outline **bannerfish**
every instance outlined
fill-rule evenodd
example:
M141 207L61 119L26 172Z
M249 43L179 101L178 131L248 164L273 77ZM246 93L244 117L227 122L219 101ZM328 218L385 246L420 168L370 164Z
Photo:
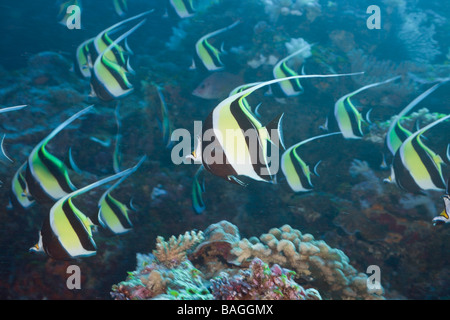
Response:
M243 82L242 77L225 71L219 71L211 74L207 77L193 90L192 94L197 97L210 100L217 99L222 99L226 98L229 94L231 90Z
M141 158L138 164L133 167L127 174L123 176L115 183L103 193L98 203L98 222L103 228L115 234L122 234L130 231L133 227L128 215L130 208L126 205L122 203L112 196L111 192L116 188L127 178L138 169L145 160L146 156Z
M279 115L264 127L250 110L241 101L257 89L282 81L286 81L295 78L317 78L336 77L348 75L356 75L362 73L353 73L351 74L316 75L304 75L262 82L227 98L217 105L208 116L203 126L202 142L198 136L197 150L186 157L203 164L205 169L213 174L233 183L245 185L237 176L245 176L256 181L273 182L276 168L271 168L268 157L269 148L275 146L279 150L283 148L281 129L281 122L283 114ZM275 150L271 150L271 156Z
M124 24L137 19L154 11L150 10L142 13L119 22L109 27L101 32L96 36L86 40L77 47L75 61L77 66L76 71L85 78L89 78L91 75L91 71L98 56L110 45L114 42L109 36L120 30ZM130 72L134 72L129 63L129 57L132 53L132 52L127 43L127 38L125 38L123 48L118 42L112 47L111 52L107 53L107 58L114 62L119 64L125 68Z
M440 190L445 189L445 185L441 167L443 163L442 158L424 145L420 138L423 133L440 123L450 118L450 114L429 124L423 128L417 131L407 138L398 149L394 156L393 162L391 168L391 176L383 181L390 183L395 183L403 190L413 193L419 193L423 190Z
M133 73L134 71L131 67L129 63L129 57L132 53L132 52L128 45L127 40L128 38L121 39L124 41L124 47L119 44L122 41L114 41L111 37L111 35L119 31L123 26L125 24L140 18L153 12L155 10L150 10L121 21L109 27L98 34L94 39L94 45L96 53L97 54L92 57L94 62L100 54L104 52L106 58L112 62L118 64L124 68L129 72ZM112 47L106 52L104 51L110 46Z
M57 127L34 148L28 157L25 176L27 188L26 195L30 194L35 199L45 201L56 201L61 198L72 192L76 189L69 177L66 165L60 160L48 152L46 148L48 142L62 130L75 120L92 110L94 106L89 106L78 112L62 123Z
M398 76L384 81L370 84L348 94L343 96L335 103L334 110L334 116L341 132L346 139L359 139L363 137L363 134L361 126L363 119L360 113L352 103L351 98L358 93L364 90L377 86L388 83L400 78L400 76Z
M280 98L296 96L301 94L304 90L300 83L299 79L293 79L289 81L284 81L271 86L271 91L275 96ZM292 69L287 64L289 60L298 55L311 48L311 44L296 51L284 58L277 62L273 69L273 75L275 79L283 78L297 75L299 74Z
M202 164L195 174L193 181L191 194L192 204L193 209L197 214L201 214L206 208L203 198L203 194L205 191L204 175L202 173L204 168Z
M441 225L446 223L450 223L450 216L449 218L450 212L450 191L449 193L450 185L450 176L447 180L447 186L445 195L443 197L444 204L444 208L442 212L432 220L434 226L435 225Z
M133 85L129 82L127 75L129 72L122 66L114 62L107 58L107 53L118 43L127 37L144 23L145 19L118 38L103 51L95 61L90 80L93 95L104 101L109 101L124 97L131 93L134 89Z
M42 225L39 235L39 239L37 244L30 248L30 252L44 252L50 257L57 260L66 260L95 255L97 250L96 244L93 238L92 230L95 226L91 220L73 204L73 200L75 197L91 190L101 185L122 177L128 174L134 169L133 167L98 181L66 195L55 203L51 208Z
M77 47L75 61L76 67L75 72L85 78L89 78L91 75L91 69L95 60L96 55L97 56L95 48L93 44L95 37L89 39L84 41Z
M10 201L10 208L14 208L18 209L18 208L26 210L30 208L35 202L32 196L28 194L28 190L27 183L25 177L27 162L24 162L16 172L13 177L11 182Z
M116 13L121 17L125 16L128 11L128 7L127 0L113 0L113 2L114 8Z
M281 168L284 175L289 185L294 192L304 192L313 190L313 185L311 181L311 171L308 166L301 158L298 151L299 147L311 141L325 137L333 135L342 134L339 132L332 133L316 136L310 138L300 142L292 146L283 153L281 160ZM317 176L316 168L321 161L319 161L314 168L314 172Z
M392 121L390 126L387 132L386 137L385 143L392 155L394 155L403 142L413 133L402 126L400 122L403 117L409 112L418 104L443 84L446 82L441 82L436 84L427 90L417 97L412 101L395 117L395 121Z
M169 117L169 113L162 91L160 87L156 86L156 87L161 104L161 120L158 119L163 135L163 141L167 149L171 147L173 143L171 140L172 129L172 125Z
M195 13L195 9L193 5L193 0L169 0L170 5L178 16L178 17L183 18L187 18L192 17Z
M221 55L223 54L223 50L221 48L220 50L213 46L209 43L209 39L217 35L227 31L231 29L240 23L239 20L228 26L207 34L203 36L196 42L195 47L196 52L191 69L195 69L200 65L204 66L208 71L218 71L224 69L224 65L221 59Z

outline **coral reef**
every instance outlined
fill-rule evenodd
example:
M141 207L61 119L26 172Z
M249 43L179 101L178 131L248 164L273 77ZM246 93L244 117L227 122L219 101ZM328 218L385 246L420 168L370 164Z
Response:
M403 15L403 19L401 27L397 34L398 38L403 41L405 49L406 49L409 59L421 63L431 63L437 56L441 54L440 50L439 50L437 41L433 39L435 32L435 24L429 24L429 15L421 11L408 13Z
M409 130L414 131L414 127L419 124L421 128L443 116L441 113L434 112L430 112L427 108L422 108L417 111L413 112L409 115L402 118L401 123L402 126L409 129ZM385 142L385 137L390 125L392 121L396 121L396 114L389 119L385 121L376 121L369 125L369 133L362 138L365 140L367 140L379 145L383 145Z
M312 280L311 283L325 296L324 291L333 299L381 299L384 291L368 292L366 282L367 278L365 274L357 272L349 263L348 257L340 250L329 247L323 240L315 240L311 234L303 234L298 230L291 228L288 224L280 228L273 228L266 234L261 235L259 239L253 237L249 239L243 239L232 249L232 253L237 256L235 262L242 265L248 263L249 259L257 257L268 263L276 263L295 271L298 277L304 277Z
M173 236L169 238L168 242L165 241L163 237L159 236L157 237L156 250L153 251L153 254L158 261L160 263L164 265L169 268L179 265L182 261L186 259L187 255L187 251L203 240L203 236L202 232L191 231L177 237Z
M212 297L205 285L205 281L199 270L194 267L190 261L185 260L173 268L168 268L158 263L153 255L141 255L138 259L138 263L137 270L129 273L127 280L112 287L111 295L114 299L121 300L125 299L138 300L146 299L163 300L210 300Z
M231 277L224 271L219 277L211 279L211 290L215 300L321 300L321 297L317 290L311 288L305 290L292 279L295 273L289 270L282 268L276 264L269 268L268 264L255 257L251 262L249 268L245 270L240 270L239 273Z
M225 220L208 227L204 232L204 237L200 243L194 241L196 233L187 234L172 239L170 247L179 248L191 248L192 254L183 255L184 259L180 263L168 266L153 255L138 255L138 263L136 271L130 273L125 281L113 286L111 296L116 299L289 299L309 300L317 299L383 299L383 289L371 290L367 289L367 275L358 272L350 265L348 257L340 250L332 248L322 240L315 240L311 234L304 234L288 225L273 229L257 238L241 239L237 227ZM304 288L295 281L307 281L309 288ZM159 237L157 241L160 249L163 242ZM175 249L177 257L182 250ZM168 252L166 243L163 252Z
M278 20L280 16L300 16L305 15L309 22L313 22L316 18L322 14L321 7L318 0L263 0L265 7L265 12L269 15L270 19L274 22Z
M213 299L212 279L235 286L252 277L251 262L261 258L268 273L276 265L296 272L285 274L307 291L314 287L323 299L346 299L354 296L344 293L349 286L358 298L366 298L367 292L357 290L357 275L346 271L346 260L340 254L321 267L322 247L316 244L319 239L347 254L355 270L362 271L370 264L380 265L385 296L389 299L440 299L448 297L449 271L448 228L432 228L431 219L441 207L441 191L418 196L406 194L393 185L379 185L389 172L379 169L386 131L395 114L429 85L450 74L449 20L436 14L449 8L440 3L399 0L382 0L382 30L367 30L365 6L356 1L279 0L217 1L197 0L195 18L180 20L162 16L166 2L154 2L161 10L129 42L136 48L133 63L136 92L117 103L120 107L123 162L145 153L151 155L144 174L131 178L118 195L127 201L131 196L137 211L130 214L135 230L124 237L102 237L98 244L105 249L98 255L78 262L82 271L82 291L68 291L65 285L67 262L58 262L26 254L27 248L34 243L45 209L35 206L27 214L6 208L12 174L25 160L34 145L63 119L85 106L95 104L97 112L76 123L52 142L48 150L63 160L69 146L83 174L70 173L76 186L83 186L102 175L112 173L112 149L92 140L111 141L116 129L113 112L116 103L104 104L89 96L89 81L77 77L71 69L73 63L69 57L79 43L90 35L89 29L101 30L117 22L118 16L98 15L102 10L84 9L83 19L89 28L66 35L64 28L55 29L52 19L41 20L38 14L30 16L35 30L33 38L23 38L30 51L17 43L14 14L5 14L9 31L4 34L4 53L0 68L0 103L4 106L27 104L20 112L1 115L1 132L7 134L3 146L15 162L0 166L3 232L1 238L0 297L11 299L91 299L108 298L112 283L118 283L126 272L136 268L136 252L152 252L149 247L159 235L182 235L158 240L153 254L137 254L137 269L112 292L117 299ZM307 74L343 73L365 71L364 75L337 79L305 81L305 95L290 99L283 107L264 95L260 111L264 121L274 114L285 112L283 128L287 143L315 135L336 98L361 86L399 75L403 80L359 94L357 108L372 109L371 124L364 124L368 131L360 141L338 141L332 146L321 144L305 146L304 154L311 157L311 163L321 160L320 177L314 177L315 192L294 195L284 188L283 181L275 185L250 185L246 190L206 176L207 215L195 215L191 209L190 188L194 174L193 166L174 166L163 144L156 118L160 116L155 83L163 88L175 128L191 129L193 120L203 119L216 103L191 97L191 92L206 75L189 70L195 42L201 34L238 20L242 22L230 36L217 40L218 47L224 39L226 65L233 72L239 72L247 83L271 78L274 64L307 40L315 45L305 67ZM425 125L447 110L448 90L444 89L425 103L426 107L402 119L402 125L409 130ZM272 227L287 225L302 228L301 240L279 238L273 235L241 239L240 234L259 235ZM443 156L448 142L448 123L442 129L428 132L424 143ZM190 231L186 237L185 230L203 230L203 238L185 246L183 241L193 237ZM90 194L81 201L96 213L96 203ZM150 8L148 1L138 1L133 11ZM347 279L348 287L338 282L340 271ZM302 246L313 250L304 256L298 252ZM300 257L301 262L288 260L289 254ZM84 6L97 6L97 1L85 2ZM240 262L236 260L247 252L251 254ZM309 241L306 232L317 238ZM230 223L211 223L227 219ZM341 264L343 269L330 267ZM444 166L446 176L450 167Z

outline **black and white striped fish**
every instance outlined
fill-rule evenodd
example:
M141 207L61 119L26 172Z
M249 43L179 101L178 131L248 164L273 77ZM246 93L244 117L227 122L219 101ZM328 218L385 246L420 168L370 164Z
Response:
M207 34L203 36L196 42L195 47L196 53L191 69L195 69L201 65L209 71L216 71L223 70L225 67L221 59L223 53L223 49L218 49L209 43L210 38L229 30L234 27L240 23L239 20L228 26Z
M396 183L400 188L413 193L419 193L423 190L441 190L445 189L445 184L442 171L443 160L439 155L434 152L423 143L420 138L423 133L444 121L450 118L450 114L431 123L414 133L405 140L395 153L391 169L391 173L390 177L384 180L385 182Z
M284 81L271 86L271 90L274 95L281 98L295 96L299 95L305 91L300 83L299 79L293 79L289 81ZM302 48L283 58L277 62L273 69L273 75L275 79L283 78L298 75L298 73L288 66L288 61L294 57L299 55L309 49L310 51L311 45L307 45Z
M28 188L27 183L25 177L27 162L24 162L16 172L13 177L11 183L10 200L10 204L11 208L27 210L33 205L35 204L35 200L33 198L28 192Z
M288 183L291 188L294 192L304 192L311 191L314 187L311 181L311 171L308 166L303 160L300 156L298 151L299 147L311 141L333 135L342 134L339 132L332 133L316 136L310 138L302 141L292 146L285 151L282 156L281 163L281 168ZM319 161L314 168L314 172L317 176L316 168L320 161Z
M112 45L111 50L106 53L107 59L121 66L129 72L132 73L134 72L129 63L129 57L132 53L132 52L127 43L127 38L124 39L124 46L120 45L118 41L113 45L114 40L110 36L116 33L128 22L133 21L154 11L150 10L137 15L121 21L105 29L95 36L82 42L77 48L75 61L76 67L75 69L77 73L86 78L90 78L92 74L92 69L96 60L102 52Z
M443 84L445 83L445 81L436 84L427 90L417 97L412 101L396 116L395 121L392 121L387 133L385 142L387 147L393 156L396 152L401 145L401 144L413 133L403 127L400 122L402 118L423 100Z
M228 97L216 106L207 118L203 126L202 139L198 136L197 150L187 157L199 162L200 160L206 170L228 181L239 184L245 185L237 176L244 176L257 181L273 182L279 165L276 150L283 147L281 122L283 115L280 115L264 127L244 102L245 98L258 89L282 81L286 81L297 78L318 78L335 77L360 74L355 72L352 74L312 75L303 75L278 79L262 82ZM269 149L271 156L269 160Z
M59 159L47 151L46 147L49 141L61 131L75 120L92 110L93 106L90 106L78 112L55 128L52 132L39 143L35 147L30 154L27 161L25 177L26 183L28 189L26 193L32 196L34 199L47 202L48 201L54 202L72 192L76 189L70 180L66 165Z
M374 83L367 85L341 97L335 104L334 109L334 116L341 132L346 139L359 139L363 137L362 127L361 126L363 119L360 113L352 103L351 98L358 93L364 90L377 86L388 83L400 78L399 76L380 82Z
M193 5L193 0L169 0L170 5L171 7L175 12L179 18L187 18L192 17L195 13L195 9Z
M102 52L95 61L90 82L92 90L92 94L105 101L109 101L123 97L131 93L134 89L133 85L129 82L128 75L130 72L120 64L109 59L108 54L118 43L127 37L144 23L145 19L131 29L119 37Z
M44 252L50 257L57 260L66 260L95 255L97 251L97 247L93 237L93 230L95 226L91 219L75 206L73 199L78 196L104 184L127 175L136 168L133 167L98 181L75 191L67 195L60 199L53 205L45 219L39 234L39 239L37 244L30 248L30 252Z
M139 168L141 164L145 161L146 157L144 155L141 159L138 164L133 167L127 174L122 177L103 193L98 203L98 221L103 228L115 234L122 234L132 230L132 224L128 215L130 208L111 195L111 192L115 189L127 178Z

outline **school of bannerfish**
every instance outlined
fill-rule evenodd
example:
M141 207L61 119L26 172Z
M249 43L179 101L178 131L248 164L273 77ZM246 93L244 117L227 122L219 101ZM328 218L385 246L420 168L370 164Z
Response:
M210 130L214 137L209 143L198 140L196 149L188 157L201 165L194 176L191 193L193 209L200 215L206 208L202 195L206 191L203 174L207 171L216 176L238 185L245 186L244 179L277 183L277 172L272 171L267 157L269 150L281 153L281 171L285 180L293 192L308 192L314 189L311 178L320 161L311 169L301 156L301 146L309 142L334 136L346 139L361 139L363 135L363 125L367 122L352 102L351 98L364 90L396 81L400 76L367 85L340 98L331 109L324 129L328 129L329 121L335 121L338 131L310 137L286 148L282 136L282 113L265 126L261 123L258 111L260 104L254 109L246 98L255 91L269 85L273 97L287 98L301 94L304 90L300 83L309 79L356 76L364 73L308 75L303 72L299 75L287 65L289 59L302 52L303 48L280 60L274 67L273 79L242 85L235 89L212 110L204 122L202 135ZM77 168L70 154L68 161L62 161L48 151L46 147L56 135L74 121L94 111L94 106L89 106L70 117L53 130L33 148L26 160L14 174L10 188L10 207L27 211L32 205L51 204L50 209L42 224L37 243L29 249L33 252L44 252L53 259L70 259L91 256L97 252L94 236L95 228L103 228L115 234L127 233L133 227L128 215L132 205L128 206L115 199L110 193L123 181L138 169L147 158L144 154L133 167L121 171L115 165L115 174L79 188L72 183L69 175ZM449 181L445 181L442 170L444 159L424 144L421 138L423 134L449 119L450 115L444 116L412 133L400 125L402 118L427 96L446 83L448 79L442 79L415 99L397 115L386 135L385 143L391 159L390 176L384 180L408 192L417 193L427 190L445 190L444 211L432 220L434 225L449 223L450 202ZM91 95L105 101L116 101L132 93L134 88L127 76L134 73L129 61L133 53L127 44L127 38L144 23L153 12L153 9L114 24L80 44L76 51L75 71L82 77L90 79ZM224 50L215 48L208 41L211 37L230 30L239 24L240 20L199 37L196 45L192 68L203 68L211 72L226 68L221 59ZM113 181L117 181L103 193L98 201L97 225L73 203L73 199L95 188ZM161 125L165 144L169 149L172 144L170 138L172 128L161 88L157 87L161 103ZM193 17L196 13L191 1L169 1L170 6L181 19ZM127 1L113 1L115 10L121 17L127 14ZM12 161L4 149L5 134L1 141L1 161ZM18 111L26 105L1 108L0 113ZM228 129L238 133L231 143L225 133ZM125 32L118 35L124 27L139 20ZM251 148L249 141L256 141L257 151ZM219 162L211 154L221 154ZM64 8L72 1L66 1ZM447 160L450 160L447 146Z

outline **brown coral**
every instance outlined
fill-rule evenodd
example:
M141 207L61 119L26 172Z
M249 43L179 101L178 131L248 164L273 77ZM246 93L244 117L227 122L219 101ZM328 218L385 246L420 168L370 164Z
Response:
M267 263L275 263L295 271L299 277L309 279L318 288L330 294L329 298L342 299L382 299L383 289L368 292L367 283L367 275L356 271L349 263L349 258L340 250L329 247L323 240L315 240L311 234L304 234L288 225L284 225L280 228L273 228L266 234L261 235L259 239L253 237L249 240L243 239L235 244L231 252L235 257L234 262L244 266L256 256Z
M169 268L172 268L179 265L182 261L186 260L187 256L187 251L193 248L197 244L203 241L204 238L202 230L198 232L193 231L187 232L183 235L179 235L178 238L171 236L167 242L160 236L157 237L156 250L153 250L153 254L159 262Z

